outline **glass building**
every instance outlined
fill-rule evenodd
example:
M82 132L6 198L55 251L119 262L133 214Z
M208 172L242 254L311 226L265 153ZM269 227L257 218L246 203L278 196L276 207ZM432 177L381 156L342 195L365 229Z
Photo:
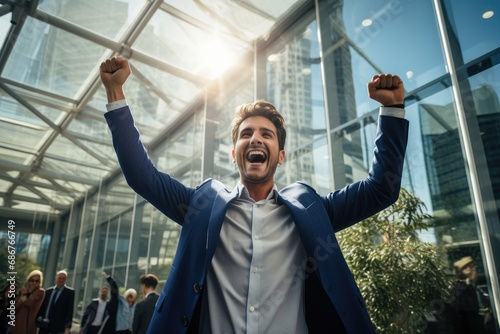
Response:
M146 147L156 166L191 187L210 177L222 180L230 190L238 182L238 173L231 160L230 124L235 107L262 98L274 103L287 119L287 160L277 169L276 182L279 189L297 180L308 182L322 195L365 177L370 166L379 106L367 97L366 84L376 72L399 74L405 82L407 118L410 122L410 136L404 167L403 186L425 203L427 212L440 222L418 236L444 250L443 258L450 266L464 256L473 256L496 319L500 319L500 141L500 1L434 0L315 0L215 0L64 0L0 1L0 151L0 238L7 240L15 230L16 255L26 254L45 272L47 287L58 269L66 268L70 274L68 284L76 290L75 320L81 319L82 308L96 295L103 282L101 271L111 273L121 286L139 288L138 275L151 272L166 281L181 229L129 188L121 174L104 117L106 96L99 78L99 63L116 54L130 59L133 72L126 85L127 98Z

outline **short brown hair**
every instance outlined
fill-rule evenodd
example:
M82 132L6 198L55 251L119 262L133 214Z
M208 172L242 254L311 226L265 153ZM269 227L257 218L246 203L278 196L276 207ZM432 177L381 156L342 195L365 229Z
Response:
M271 103L263 100L257 100L257 101L239 106L236 110L234 119L233 119L231 127L232 135L232 142L234 147L239 136L238 135L239 127L244 120L250 117L257 116L263 116L270 120L276 128L277 132L279 147L280 151L284 149L286 138L286 132L284 118Z
M148 275L141 275L140 278L141 284L143 284L147 287L152 287L153 289L156 288L156 287L158 283L158 279L155 275L151 274L146 274Z

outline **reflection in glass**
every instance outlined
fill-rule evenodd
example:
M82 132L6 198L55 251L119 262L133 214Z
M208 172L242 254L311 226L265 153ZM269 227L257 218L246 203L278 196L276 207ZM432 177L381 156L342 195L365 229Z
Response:
M443 0L443 6L446 22L449 26L448 32L453 54L455 65L458 67L472 60L500 47L500 41L497 36L496 32L500 30L500 2L496 1L472 2L465 0Z

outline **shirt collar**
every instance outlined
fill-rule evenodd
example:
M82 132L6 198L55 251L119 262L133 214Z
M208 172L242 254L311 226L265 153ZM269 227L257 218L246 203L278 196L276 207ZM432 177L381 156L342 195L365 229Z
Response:
M253 202L255 202L250 196L247 188L240 182L237 183L236 188L238 194L236 198L239 199L249 200ZM274 184L272 189L265 199L263 201L267 202L268 201L272 199L277 199L278 197L278 189L276 185L277 184Z

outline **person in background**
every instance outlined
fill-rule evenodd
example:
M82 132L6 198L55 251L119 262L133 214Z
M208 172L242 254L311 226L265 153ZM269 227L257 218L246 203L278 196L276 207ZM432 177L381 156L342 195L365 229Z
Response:
M106 326L106 331L103 330L103 333L130 334L132 333L132 326L135 307L135 302L137 295L136 289L128 289L123 296L118 294L119 288L115 280L104 272L102 274L107 280L111 288L111 299L108 304L108 313L109 317L106 321L106 323L111 322L115 322L115 327Z
M79 332L81 334L98 334L102 333L111 334L110 332L100 331L102 326L104 330L104 326L108 315L108 301L109 287L103 285L99 292L99 297L93 300L86 306L81 322L81 326Z
M38 313L37 318L43 323L44 319L47 323L46 328L40 328L39 334L69 334L72 325L73 317L75 292L74 289L66 285L68 274L65 270L59 270L55 276L55 286L47 288L43 304Z
M466 256L453 263L453 269L456 279L453 294L456 298L452 307L453 316L450 322L454 328L453 333L461 334L472 333L476 334L489 333L494 333L493 321L490 302L487 294L480 289L477 285L478 276L476 266L471 256Z
M35 325L35 320L39 310L43 302L45 294L45 290L41 287L43 283L43 273L39 270L33 270L27 277L24 286L20 291L15 304L16 311L15 326L8 326L8 330L7 333L12 334L37 334L37 329Z
M132 334L133 322L136 304L137 292L134 288L129 288L131 289L127 289L123 295L119 297L119 301L117 318L116 329L116 334Z
M159 297L155 290L158 283L158 278L152 274L144 275L140 276L142 295L143 293L144 299L137 303L134 314L132 332L134 334L146 334L155 308L156 303Z

